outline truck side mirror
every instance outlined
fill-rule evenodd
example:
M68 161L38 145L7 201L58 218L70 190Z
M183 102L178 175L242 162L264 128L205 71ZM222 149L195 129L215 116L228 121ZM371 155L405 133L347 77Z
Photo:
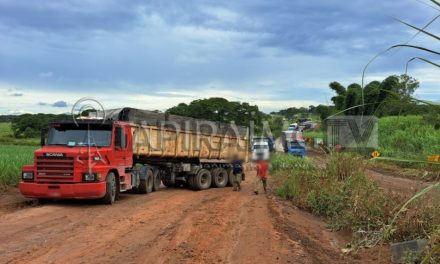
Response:
M42 147L46 145L46 137L47 129L41 129L40 140L40 146Z

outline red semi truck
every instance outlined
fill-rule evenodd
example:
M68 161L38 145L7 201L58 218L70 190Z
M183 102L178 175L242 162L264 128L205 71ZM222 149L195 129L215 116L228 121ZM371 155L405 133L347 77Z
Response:
M101 199L103 203L112 204L117 200L119 193L131 190L140 193L147 193L158 190L161 182L167 187L186 185L195 190L201 190L213 187L221 188L232 183L231 156L247 160L248 154L248 128L161 114L129 108L108 111L105 120L89 119L54 122L50 124L47 139L42 139L42 147L34 152L34 165L23 166L19 190L25 197L41 199Z

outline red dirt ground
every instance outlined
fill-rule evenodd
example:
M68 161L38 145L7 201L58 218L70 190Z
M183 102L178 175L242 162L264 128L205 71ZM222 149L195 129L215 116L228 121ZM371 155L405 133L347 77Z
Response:
M362 252L355 256L342 256L341 250L349 240L347 234L336 233L328 231L324 222L312 215L297 209L287 202L280 201L271 194L252 195L255 173L249 172L241 192L233 192L231 188L217 189L196 192L185 189L166 189L146 195L123 194L118 202L112 206L101 205L90 201L62 201L41 205L21 197L17 190L12 188L0 196L0 263L161 263L376 263L380 262L387 263L389 258L386 252L381 254L374 250Z

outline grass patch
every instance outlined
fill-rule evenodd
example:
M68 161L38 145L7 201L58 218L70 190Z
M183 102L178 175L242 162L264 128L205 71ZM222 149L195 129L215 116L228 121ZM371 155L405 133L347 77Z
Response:
M39 138L15 138L13 135L11 128L11 123L1 123L0 121L0 145L16 145L33 146L37 146L41 143Z
M437 201L433 202L426 197L422 197L416 204L401 214L394 223L392 231L385 235L385 228L392 220L396 213L406 201L405 197L395 193L387 192L379 188L376 183L368 178L364 173L365 165L363 159L348 153L333 153L325 166L319 168L306 159L300 159L286 155L272 155L271 175L273 175L278 186L277 193L280 197L290 200L297 206L327 219L330 226L335 230L351 230L355 235L354 246L367 246L384 241L393 241L423 237L436 231L440 226L440 209Z
M33 146L10 146L0 145L0 187L8 185L16 186L18 184L20 176L22 166L28 164L32 164L33 162L34 151L37 149Z
M421 116L392 116L388 117L379 118L379 150L383 156L406 159L423 160L427 160L427 156L432 155L440 155L440 130L435 129L434 125L426 123Z
M320 138L324 140L326 140L327 136L327 133L325 131L321 131L314 130L310 131L305 131L303 132L303 136L306 138Z

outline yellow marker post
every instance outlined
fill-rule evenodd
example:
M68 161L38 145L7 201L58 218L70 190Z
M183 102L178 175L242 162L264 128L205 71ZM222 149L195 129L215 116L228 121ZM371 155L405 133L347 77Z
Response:
M373 158L377 158L380 157L381 154L379 153L381 152L375 151L371 153L371 157Z
M440 155L430 155L432 156L428 156L427 159L428 161L433 162L440 162Z

